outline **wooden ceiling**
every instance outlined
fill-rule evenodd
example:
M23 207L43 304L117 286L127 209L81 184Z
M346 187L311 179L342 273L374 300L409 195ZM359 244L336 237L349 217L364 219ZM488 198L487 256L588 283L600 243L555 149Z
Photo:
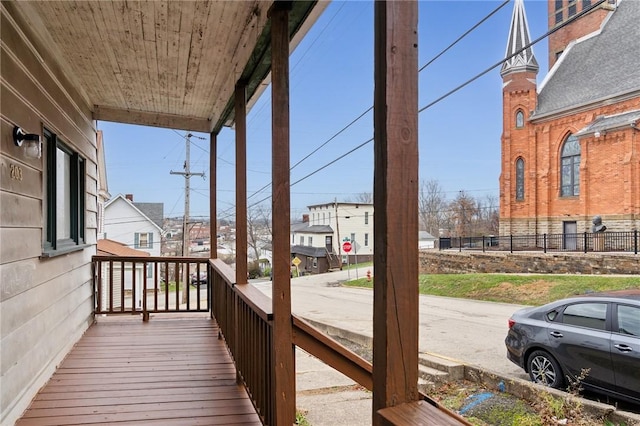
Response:
M233 119L232 100L235 83L240 79L247 80L249 98L259 95L268 82L270 60L269 11L274 1L167 1L31 1L11 2L14 9L43 47L53 56L66 77L77 88L80 96L93 113L93 119L206 132L217 131ZM327 2L295 1L290 16L290 30L293 48L326 6Z

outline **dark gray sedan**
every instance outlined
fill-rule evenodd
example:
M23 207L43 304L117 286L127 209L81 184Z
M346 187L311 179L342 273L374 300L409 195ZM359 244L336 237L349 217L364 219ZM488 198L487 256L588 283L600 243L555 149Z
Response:
M590 294L568 298L537 307L525 308L515 312L509 320L509 331L505 340L508 358L527 372L533 381L559 389L565 389L570 380L574 381L582 375L581 385L584 389L608 395L640 405L640 289L633 289Z

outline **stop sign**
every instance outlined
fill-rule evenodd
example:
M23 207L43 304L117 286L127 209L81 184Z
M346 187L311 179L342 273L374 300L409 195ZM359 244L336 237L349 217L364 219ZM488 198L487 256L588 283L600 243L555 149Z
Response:
M346 242L344 242L342 247L344 252L348 253L349 252L352 250L352 244L348 241Z

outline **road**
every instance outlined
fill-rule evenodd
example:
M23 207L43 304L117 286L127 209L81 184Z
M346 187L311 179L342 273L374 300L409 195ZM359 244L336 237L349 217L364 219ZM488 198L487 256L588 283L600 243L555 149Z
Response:
M504 341L507 331L507 322L511 314L524 306L517 305L421 295L419 309L420 333L419 348L421 352L429 352L455 359L512 377L527 378L526 374L514 364L507 360ZM347 271L338 271L325 274L300 277L292 279L292 311L299 316L372 337L373 291L366 289L339 286L338 283L347 279ZM251 281L266 294L271 295L271 283L267 281ZM360 268L359 276L365 276L367 268ZM353 269L349 275L355 276Z

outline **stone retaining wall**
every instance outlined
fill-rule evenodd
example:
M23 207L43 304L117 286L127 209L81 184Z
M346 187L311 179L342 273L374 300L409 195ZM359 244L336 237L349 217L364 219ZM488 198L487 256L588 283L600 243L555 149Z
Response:
M420 263L420 273L446 274L455 273L540 273L563 274L609 274L640 275L640 255L626 254L592 253L533 253L519 252L515 253L501 252L484 252L448 250L444 251L430 250L422 250L419 255Z

